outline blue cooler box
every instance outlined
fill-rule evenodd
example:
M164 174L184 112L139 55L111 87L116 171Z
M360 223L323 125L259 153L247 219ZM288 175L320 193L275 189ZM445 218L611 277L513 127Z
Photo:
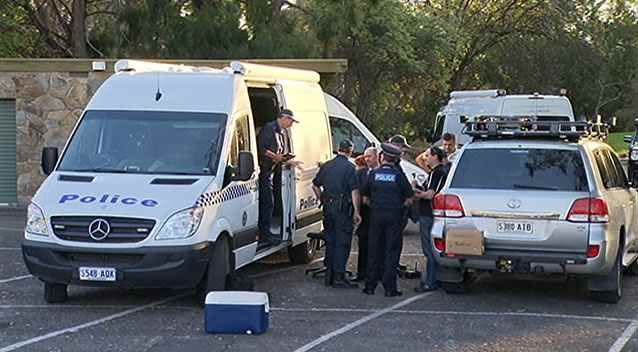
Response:
M261 292L235 291L215 291L210 293L206 296L205 307L205 328L207 333L232 333L261 334L267 330L269 323L269 302L267 293Z

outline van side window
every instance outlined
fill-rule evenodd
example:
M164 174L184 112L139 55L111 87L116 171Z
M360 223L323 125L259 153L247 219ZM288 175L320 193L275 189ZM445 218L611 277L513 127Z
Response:
M248 115L240 117L236 120L235 127L231 143L229 157L229 164L234 168L238 167L239 161L239 152L244 151L250 151L250 133Z
M615 172L612 173L608 158L607 159L602 150L597 150L594 154L595 158L604 187L608 189L615 187Z
M339 144L343 139L349 139L353 142L354 146L353 154L357 155L363 153L368 146L370 146L370 141L362 134L360 130L349 121L336 117L330 116L330 125L332 134L333 152L337 152Z

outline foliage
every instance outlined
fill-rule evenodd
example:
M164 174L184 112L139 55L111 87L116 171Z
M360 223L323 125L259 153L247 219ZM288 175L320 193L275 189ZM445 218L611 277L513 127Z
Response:
M555 93L565 87L578 116L592 117L599 113L607 118L633 102L638 54L638 20L635 1L608 0L269 0L0 0L0 57L116 57L213 59L220 58L348 58L348 69L335 93L382 138L400 132L414 140L423 139L437 111L446 101L450 90L467 89L505 88L511 93ZM629 127L634 118L623 118L618 129Z

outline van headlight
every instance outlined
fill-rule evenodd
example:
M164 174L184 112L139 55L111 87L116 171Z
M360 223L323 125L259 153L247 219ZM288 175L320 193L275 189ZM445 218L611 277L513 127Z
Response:
M44 236L48 236L47 224L42 210L38 206L31 202L28 207L26 229L26 231L31 234Z
M632 148L630 154L630 159L634 161L638 160L638 148Z
M156 237L157 240L166 240L187 238L193 235L197 230L202 219L204 211L203 207L193 207L173 214L165 223Z

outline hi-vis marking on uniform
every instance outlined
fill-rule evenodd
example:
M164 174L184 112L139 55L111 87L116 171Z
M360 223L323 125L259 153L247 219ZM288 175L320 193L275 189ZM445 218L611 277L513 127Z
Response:
M196 202L195 205L199 207L208 207L237 198L247 195L257 190L257 180L252 180L248 182L227 187L220 191L210 192L202 194Z
M376 173L375 176L375 181L386 182L396 182L396 175L394 174L388 174L380 173Z

